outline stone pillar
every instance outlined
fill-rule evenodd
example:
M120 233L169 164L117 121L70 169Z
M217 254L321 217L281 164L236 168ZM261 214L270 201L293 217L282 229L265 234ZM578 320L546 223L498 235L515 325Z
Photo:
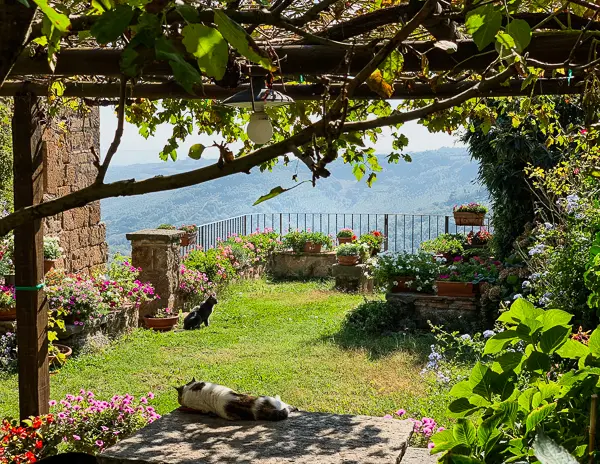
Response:
M176 292L179 284L180 248L180 240L185 232L176 230L146 229L137 232L126 234L126 238L132 242L132 265L142 269L139 279L143 282L150 282L161 299L142 304L140 308L140 318L146 315L155 313L159 307L173 307L176 302Z

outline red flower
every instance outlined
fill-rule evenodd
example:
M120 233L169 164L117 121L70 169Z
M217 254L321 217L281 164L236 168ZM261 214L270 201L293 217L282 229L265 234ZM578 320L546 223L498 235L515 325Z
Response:
M357 236L355 235L353 235L352 238L353 241L357 239Z
M374 231L373 234L376 237L380 237L381 235L382 234L378 231Z
M37 449L41 449L43 447L43 443L42 440L37 440L35 444L35 448Z
M40 428L42 425L42 419L39 417L37 417L33 420L32 425L34 429L36 429Z
M28 459L28 463L33 463L37 462L37 458L36 457L31 451L27 451L25 454L25 457Z

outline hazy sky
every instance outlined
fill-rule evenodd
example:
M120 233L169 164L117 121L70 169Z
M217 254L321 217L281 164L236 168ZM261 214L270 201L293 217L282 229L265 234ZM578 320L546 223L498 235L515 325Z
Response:
M151 162L159 162L158 154L172 131L168 125L163 125L158 128L155 136L145 140L138 132L135 126L126 124L123 136L119 150L113 159L112 164L117 165L126 165ZM427 129L413 121L403 125L402 132L410 139L406 153L438 149L444 147L462 146L457 137L439 133L429 133ZM103 106L100 110L101 118L101 150L104 155L113 138L116 127L117 121L113 108ZM179 157L187 157L187 153L190 146L196 143L201 143L205 145L213 144L214 137L202 136L190 136L178 151ZM389 130L384 129L384 134L380 138L375 146L378 153L387 153L392 150L391 145L392 141ZM204 156L208 158L217 156L217 150L208 150Z

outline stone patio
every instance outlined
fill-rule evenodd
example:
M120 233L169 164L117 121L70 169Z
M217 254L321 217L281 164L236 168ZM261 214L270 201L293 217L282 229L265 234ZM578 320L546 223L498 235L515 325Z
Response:
M279 422L231 422L203 415L174 411L112 447L98 457L99 464L138 464L149 463L181 464L234 463L255 464L296 463L327 464L331 463L358 464L368 464L399 463L406 451L413 427L412 422L379 418L374 417L301 412L294 413L286 420Z

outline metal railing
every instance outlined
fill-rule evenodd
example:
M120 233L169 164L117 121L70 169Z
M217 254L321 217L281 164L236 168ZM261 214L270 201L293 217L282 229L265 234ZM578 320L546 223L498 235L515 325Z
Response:
M443 215L388 213L260 213L256 214L248 214L200 225L198 230L196 244L182 248L182 254L186 254L197 246L207 249L215 247L220 239L225 239L233 234L244 235L270 228L282 236L290 230L300 229L321 232L335 236L341 228L352 228L357 236L376 230L381 231L386 238L384 245L385 250L397 251L404 250L413 253L418 250L421 242L432 239L443 233L467 233L472 230L476 231L486 227L490 231L490 220L487 216L484 226L457 226L453 216Z

